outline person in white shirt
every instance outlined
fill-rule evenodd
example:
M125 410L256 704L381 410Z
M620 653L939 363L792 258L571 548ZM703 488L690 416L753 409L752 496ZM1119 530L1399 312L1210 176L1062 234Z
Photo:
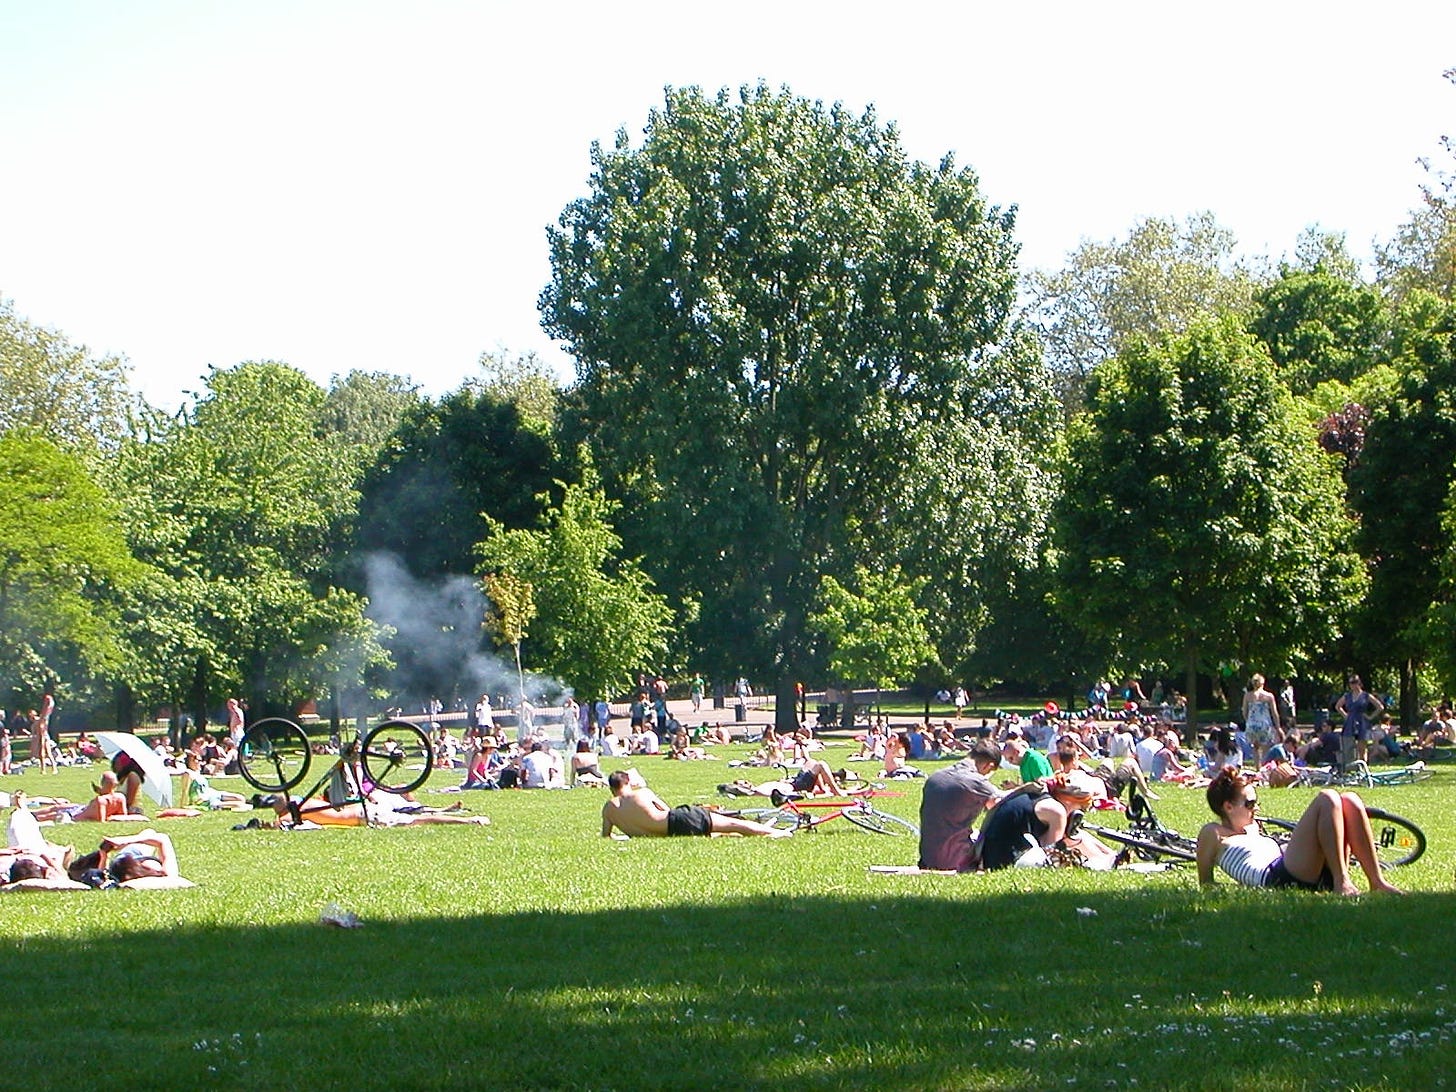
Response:
M564 784L561 767L556 755L544 742L537 741L521 761L525 788L543 788L560 787Z

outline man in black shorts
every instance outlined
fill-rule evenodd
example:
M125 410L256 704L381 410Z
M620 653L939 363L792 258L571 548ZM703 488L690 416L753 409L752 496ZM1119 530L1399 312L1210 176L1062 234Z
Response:
M631 771L619 770L611 773L607 780L612 796L602 808L602 837L612 837L614 829L620 832L619 837L663 837L728 834L786 837L793 833L694 805L684 805L671 809L645 785L632 786Z

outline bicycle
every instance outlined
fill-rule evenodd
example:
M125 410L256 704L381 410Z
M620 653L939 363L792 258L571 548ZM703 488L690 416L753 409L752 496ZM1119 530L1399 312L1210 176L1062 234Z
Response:
M352 739L341 744L338 755L318 782L302 798L315 798L327 784L326 804L303 808L295 797L288 796L288 810L295 825L310 812L359 803L368 821L368 790L375 788L401 795L415 790L427 780L433 768L433 748L427 735L416 724L391 718L366 732L356 729ZM238 770L248 783L264 793L288 793L307 776L314 754L307 733L296 723L280 716L259 720L247 729L239 746Z
M1127 811L1129 829L1125 831L1083 821L1080 828L1101 838L1124 846L1130 855L1146 861L1195 862L1197 841L1161 824L1148 801L1139 794L1134 794ZM1427 844L1424 832L1412 821L1383 809L1366 805L1371 824L1376 855L1383 870L1412 864L1424 854ZM1258 820L1278 842L1285 843L1297 825L1295 821L1260 815Z
M1363 761L1355 760L1342 770L1336 765L1305 767L1296 767L1298 778L1295 784L1316 787L1336 786L1369 787L1413 784L1430 778L1434 774L1422 760L1401 767L1373 768Z
M744 809L734 814L780 829L800 831L814 830L826 823L841 817L863 830L889 836L920 835L919 827L914 823L874 807L870 802L870 797L900 795L895 793L872 791L849 798L796 798L774 794L775 808Z

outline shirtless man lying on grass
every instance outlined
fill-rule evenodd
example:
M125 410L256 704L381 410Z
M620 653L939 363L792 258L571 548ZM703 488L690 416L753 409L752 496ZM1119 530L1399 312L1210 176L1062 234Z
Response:
M644 785L631 785L631 770L618 770L611 773L607 780L612 796L602 808L602 837L612 837L614 828L626 837L650 837L730 834L787 837L792 833L695 805L682 805L671 809L654 793Z

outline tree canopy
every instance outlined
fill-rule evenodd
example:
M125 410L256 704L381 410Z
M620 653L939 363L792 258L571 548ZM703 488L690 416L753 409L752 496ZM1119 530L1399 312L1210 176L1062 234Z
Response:
M637 561L620 556L622 543L612 524L619 507L606 498L589 463L581 484L563 484L561 505L548 508L535 529L509 529L497 521L490 521L488 534L477 548L488 591L498 596L493 608L502 638L519 648L529 616L521 616L519 590L523 587L539 621L529 642L532 671L554 676L565 687L590 698L613 698L629 684L634 673L659 664L666 651L671 612Z
M611 149L594 146L590 194L570 204L550 236L553 278L540 298L545 324L577 357L582 412L607 481L626 500L626 536L653 561L674 601L700 596L700 620L689 628L689 652L717 673L761 672L791 687L820 573L847 572L854 553L854 519L875 520L882 498L898 494L919 466L938 457L929 442L935 425L957 414L981 354L1005 337L1015 290L1013 215L986 203L974 174L947 158L935 167L908 160L893 127L760 85L736 96L670 89L635 149L624 132Z
M0 436L0 676L36 701L41 687L58 678L74 685L73 674L103 675L121 662L120 621L114 595L143 575L120 532L117 509L78 458L39 436L13 431Z
M1338 466L1324 453L1258 343L1227 318L1219 322L1195 322L1188 332L1151 343L1136 341L1093 373L1086 416L1074 422L1057 524L1062 563L1062 605L1091 633L1107 639L1115 656L1127 664L1184 666L1191 675L1200 668L1216 675L1219 665L1283 674L1301 663L1325 624L1358 600L1363 575L1351 550Z

